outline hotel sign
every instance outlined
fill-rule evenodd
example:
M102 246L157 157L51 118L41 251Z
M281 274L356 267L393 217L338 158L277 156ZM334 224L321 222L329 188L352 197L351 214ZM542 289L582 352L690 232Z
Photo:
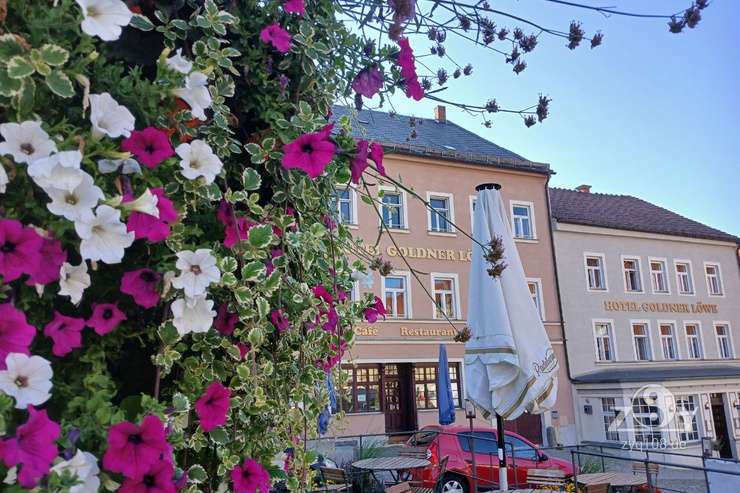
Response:
M718 314L718 309L716 304L706 304L699 302L690 304L686 303L665 303L643 302L644 303L621 301L605 301L605 311L649 312L672 313L709 313Z
M390 257L401 256L411 259L425 259L470 262L472 257L472 253L471 249L463 250L453 250L432 248L401 246L390 245L385 248L384 253ZM372 245L364 245L365 250L372 255L380 255L383 251L379 248Z

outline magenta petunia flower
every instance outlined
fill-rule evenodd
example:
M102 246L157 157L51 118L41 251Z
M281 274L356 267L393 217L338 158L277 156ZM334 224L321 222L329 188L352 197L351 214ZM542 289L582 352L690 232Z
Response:
M145 308L150 308L156 305L159 301L160 297L156 285L158 281L162 278L162 275L150 269L145 268L134 271L126 272L123 276L121 282L121 292L133 296L136 303Z
M32 273L37 271L41 258L40 253L44 239L31 227L23 227L19 221L8 219L0 219L0 276L2 276L2 282L6 283L15 280L24 273Z
M364 311L364 316L366 320L370 323L375 323L380 315L385 321L386 315L386 310L382 301L379 297L375 296L374 302L366 307Z
M335 145L327 140L328 139L334 126L333 123L324 127L320 132L303 135L294 141L284 146L284 154L282 158L282 163L285 168L299 168L306 172L311 178L316 178L323 172L325 167L333 158L335 151Z
M384 152L382 147L378 142L374 142L369 145L370 153L370 157L375 163L379 174L384 177L386 176L386 172L383 163Z
M238 493L254 493L258 490L263 493L267 493L270 487L270 477L268 472L256 461L250 458L245 461L243 467L237 466L230 472L231 477L234 484L233 490Z
M94 329L97 334L102 336L112 331L122 320L127 320L127 316L118 308L118 302L113 303L102 303L104 304L93 303L93 312L91 317L87 320L86 325Z
M35 271L30 273L30 277L25 283L30 286L35 284L44 285L60 280L60 270L67 257L67 253L62 248L60 242L50 238L46 238L42 237L42 245L40 251L40 260Z
M401 73L405 79L405 85L407 86L406 93L407 97L412 98L417 101L423 98L424 93L419 83L415 65L415 58L411 47L407 38L401 38L397 41L401 49L398 55L397 63L401 69Z
M36 333L36 328L28 324L24 313L18 310L10 303L0 304L0 370L6 370L7 368L5 361L8 353L20 353L30 356L29 347Z
M236 226L226 227L226 236L223 242L224 246L230 248L240 240L247 239L248 237L248 230L259 224L248 220L246 216L240 218L235 222Z
M282 310L276 310L271 313L271 318L274 325L278 328L281 334L285 329L290 329L290 323L287 314Z
M285 12L290 13L297 13L301 16L305 16L305 5L303 0L287 0L284 6Z
M171 200L164 196L164 190L160 188L151 189L152 194L158 197L157 205L156 206L159 212L159 218L152 215L137 211L132 211L127 222L127 232L135 232L135 239L147 239L154 243L163 241L169 237L171 230L168 224L177 221L178 217L178 213L174 208Z
M173 156L174 152L169 140L167 133L152 126L140 131L132 131L129 137L125 138L121 144L122 150L134 154L139 161L150 168L154 168L164 160Z
M70 317L62 315L58 312L55 312L55 316L53 320L46 325L44 329L44 335L51 338L54 342L52 350L55 355L61 357L71 352L73 348L81 347L81 332L84 328L85 324L85 319Z
M151 464L159 459L162 453L166 451L168 445L162 421L157 416L149 415L142 420L141 426L137 426L129 422L123 422L112 426L109 431L108 436L109 447L103 457L103 467L113 472L119 472L129 478L139 478L149 472Z
M179 491L184 488L187 484L188 479L188 475L187 470L183 470L181 474L180 478L175 480L174 483L176 490Z
M219 209L217 213L217 219L226 227L233 226L235 223L233 209L233 205L225 200L221 200L219 205Z
M315 297L320 299L328 303L330 307L333 307L333 297L329 294L324 286L320 285L313 287L312 289Z
M386 177L386 173L382 163L384 153L381 145L375 142L370 143L366 140L361 140L357 142L357 152L356 157L350 159L351 182L355 184L359 184L359 180L362 174L369 165L368 158L374 161L379 174Z
M238 312L233 312L228 310L228 303L224 303L219 306L218 313L213 323L214 328L222 335L231 335L238 320Z
M239 342L234 343L239 349L241 357L241 361L244 361L250 349L249 346Z
M29 416L25 424L18 427L14 437L5 440L5 462L8 467L12 467L21 464L21 468L18 474L18 480L25 488L32 488L37 486L37 480L50 472L51 463L58 456L58 451L54 443L60 434L60 426L48 418L46 410L36 411L33 406L28 406Z
M135 477L127 477L122 483L118 491L120 493L175 493L177 488L173 479L174 471L174 467L172 463L166 460L157 460L151 464L148 470L145 474Z
M220 425L225 425L227 416L230 406L229 398L231 394L231 390L223 385L219 382L213 382L207 390L205 395L198 400L194 406L198 413L202 429L206 432L211 431Z
M352 85L352 89L357 93L367 98L371 98L379 92L383 84L383 78L379 69L375 64L374 66L363 68L353 80Z
M272 43L278 51L285 53L290 50L290 45L291 37L288 32L281 28L277 22L275 24L265 27L261 32L260 36L263 42L268 43Z
M266 275L269 276L275 271L274 259L282 255L283 251L280 249L271 249L271 257L263 260L266 267Z

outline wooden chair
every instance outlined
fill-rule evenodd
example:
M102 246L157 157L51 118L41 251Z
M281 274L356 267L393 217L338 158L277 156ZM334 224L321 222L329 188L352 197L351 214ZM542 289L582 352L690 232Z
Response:
M447 465L449 459L449 455L445 455L440 461L438 466L436 466L439 470L435 483L434 487L430 488L426 488L421 486L411 486L412 493L434 493L440 490L439 486L446 471Z
M426 447L404 447L400 449L398 454L399 456L410 457L426 459L427 457L427 451Z
M323 491L326 493L333 493L345 491L349 491L351 489L348 475L344 469L327 467L321 467L320 472L322 484L320 489L315 491L317 493Z
M590 485L586 486L585 493L609 493L610 485L609 483L606 483L602 484Z
M413 493L412 487L410 486L408 482L403 482L398 484L390 486L386 488L385 493Z
M643 462L632 462L632 468L633 474L638 474L647 476L650 475L650 481L653 486L657 486L657 477L660 469L659 464L648 463L647 465ZM631 491L635 491L635 487L631 487Z
M565 475L564 471L556 469L528 469L527 474L527 483L532 487L547 486L557 488L555 491L563 491L565 484Z

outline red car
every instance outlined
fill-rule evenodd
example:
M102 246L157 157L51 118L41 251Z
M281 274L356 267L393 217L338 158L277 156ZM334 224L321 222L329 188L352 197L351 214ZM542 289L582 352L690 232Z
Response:
M440 457L449 456L446 470L439 486L439 493L473 493L473 476L470 428L459 426L447 426L433 425L424 427L408 440L404 447L425 448L427 457L434 465L438 464ZM506 441L513 444L515 457L512 457L511 446L507 444L507 457L508 481L510 486L526 487L527 470L532 469L559 469L564 471L566 478L572 477L574 472L572 463L568 461L549 457L520 435L506 431ZM489 490L499 485L498 476L497 434L494 428L477 427L473 429L474 444L478 490ZM422 469L413 471L410 480L420 482L423 487L431 488L435 486L439 472L435 466ZM513 465L515 461L517 481L516 483Z

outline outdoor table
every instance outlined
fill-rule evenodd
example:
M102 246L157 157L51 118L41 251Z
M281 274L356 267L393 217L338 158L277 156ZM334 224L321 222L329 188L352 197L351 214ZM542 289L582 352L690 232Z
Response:
M647 480L645 476L632 474L603 472L605 473L599 473L577 474L577 482L586 486L600 484L608 483L613 487L638 486L647 484Z
M396 457L380 457L360 460L352 463L352 466L359 469L370 471L378 482L382 484L375 474L378 472L389 472L395 483L400 483L400 471L423 468L430 466L431 462L426 459L404 456L398 456Z

